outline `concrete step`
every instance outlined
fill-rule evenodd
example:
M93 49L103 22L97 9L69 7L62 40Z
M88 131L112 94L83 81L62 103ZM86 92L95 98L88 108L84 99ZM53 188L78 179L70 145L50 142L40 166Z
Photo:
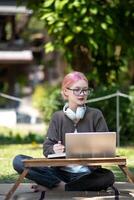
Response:
M109 190L106 192L103 191L99 192L57 192L51 192L53 191L46 192L45 199L48 200L61 200L59 199L66 200L91 200L89 199L96 200L114 200L115 198L115 196L113 191L110 187ZM40 197L41 193L39 192L35 193L31 188L32 183L22 183L18 188L14 194L12 200L38 200ZM134 200L134 184L133 184L126 182L116 182L115 185L118 189L120 193L120 200ZM0 184L0 200L4 200L6 194L13 185L14 184Z

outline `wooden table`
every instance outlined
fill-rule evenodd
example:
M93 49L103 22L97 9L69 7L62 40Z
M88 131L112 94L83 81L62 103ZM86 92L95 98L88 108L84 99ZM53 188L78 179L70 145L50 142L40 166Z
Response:
M69 164L75 164L82 165L95 166L110 165L108 166L114 165L118 165L118 166L123 172L127 178L129 182L134 183L134 174L132 174L129 170L127 166L126 159L125 157L116 157L112 158L76 158L54 159L40 158L36 158L28 160L23 160L25 168L24 170L15 183L11 189L10 189L5 198L5 200L7 200L11 199L12 196L21 182L22 182L31 167L36 167L53 166L65 166Z

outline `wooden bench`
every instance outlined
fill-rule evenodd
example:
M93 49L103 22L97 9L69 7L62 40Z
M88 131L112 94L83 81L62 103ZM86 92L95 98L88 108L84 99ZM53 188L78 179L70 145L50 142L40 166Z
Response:
M95 166L110 165L108 166L114 165L118 165L118 166L123 172L127 178L129 182L134 183L134 174L131 173L133 172L130 172L127 166L126 159L125 157L115 157L113 158L76 158L54 159L40 158L36 158L28 160L23 160L25 168L24 170L15 183L11 189L10 189L5 198L5 200L7 200L11 199L11 198L19 185L23 180L26 176L28 172L31 167L36 167L53 166L65 166L69 164L75 164L82 165Z

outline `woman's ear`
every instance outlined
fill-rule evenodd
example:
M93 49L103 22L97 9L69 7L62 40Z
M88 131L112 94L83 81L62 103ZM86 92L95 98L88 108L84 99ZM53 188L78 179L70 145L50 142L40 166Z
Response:
M65 88L66 89L62 90L62 95L65 101L66 100L68 99L68 90Z
M65 88L63 92L65 96L68 96L68 90Z

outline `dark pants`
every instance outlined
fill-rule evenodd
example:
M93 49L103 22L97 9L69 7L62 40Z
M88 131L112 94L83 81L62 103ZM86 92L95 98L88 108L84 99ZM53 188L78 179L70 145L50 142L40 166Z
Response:
M106 189L112 185L113 185L114 181L114 176L112 172L110 170L102 168L98 168L94 169L91 173L79 173L79 174L67 172L62 170L58 167L31 167L26 177L27 178L35 182L40 185L42 185L50 189L57 186L60 182L60 181L64 181L66 183L65 186L65 190L68 191L98 191L104 189ZM18 155L14 158L13 162L13 166L16 171L20 174L22 173L24 169L24 165L22 161L22 160L27 159L31 159L33 158L25 155Z

